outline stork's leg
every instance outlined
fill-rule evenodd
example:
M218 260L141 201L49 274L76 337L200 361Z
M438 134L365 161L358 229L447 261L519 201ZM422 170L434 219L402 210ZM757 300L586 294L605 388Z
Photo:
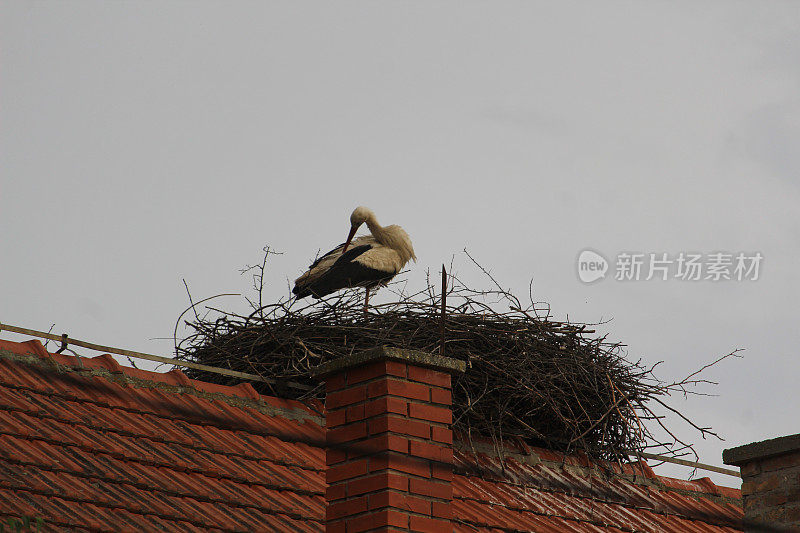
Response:
M364 310L365 317L368 313L368 308L369 292L369 288L366 288L365 291Z

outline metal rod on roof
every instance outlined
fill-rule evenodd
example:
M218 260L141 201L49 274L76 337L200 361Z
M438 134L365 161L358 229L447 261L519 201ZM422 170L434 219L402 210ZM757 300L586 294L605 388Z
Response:
M446 310L447 277L447 274L444 263L442 266L442 282L441 303L440 332L441 338L440 351L440 355L445 356L445 332Z
M129 350L105 346L69 338L68 344L98 351L154 361L167 364L243 379L271 384L275 384L277 380L272 379L253 374L186 361ZM57 335L21 327L0 323L0 331L5 330L18 333L62 342L66 335ZM286 381L281 384L301 390L311 390L315 387L291 381Z
M741 473L735 470L724 468L697 462L689 461L672 457L657 455L644 452L637 452L635 453L644 458L662 461L696 468L741 478Z

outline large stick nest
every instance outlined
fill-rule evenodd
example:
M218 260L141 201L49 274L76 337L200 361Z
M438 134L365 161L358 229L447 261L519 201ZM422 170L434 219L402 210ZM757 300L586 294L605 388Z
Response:
M453 379L453 430L465 436L488 436L498 441L512 436L525 438L530 444L563 451L581 449L596 457L618 459L648 448L681 456L694 451L663 424L664 417L651 410L651 404L673 412L704 435L714 433L693 423L665 403L664 397L677 390L686 392L686 386L704 381L688 379L666 384L655 377L651 368L626 360L623 347L583 325L550 320L549 309L532 301L526 306L506 290L474 291L450 276L446 301L444 355L466 361L467 372ZM398 300L373 306L365 316L363 308L363 290L350 291L313 303L288 299L270 305L251 301L254 311L247 316L213 309L201 317L193 304L194 318L185 322L192 332L175 346L178 358L254 374L274 380L275 384L252 382L260 393L294 399L324 398L324 387L308 375L314 367L338 357L383 345L439 353L442 348L440 293L429 283L425 290L409 295L394 291ZM222 384L236 383L230 377L188 369L189 376ZM648 427L653 423L666 438L657 439ZM262 263L256 287L261 296Z

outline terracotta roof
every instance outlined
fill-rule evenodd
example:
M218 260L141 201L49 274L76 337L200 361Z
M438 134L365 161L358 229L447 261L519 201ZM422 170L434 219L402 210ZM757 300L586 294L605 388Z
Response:
M320 442L324 435L321 417L301 403L259 396L249 384L229 388L191 380L178 371L162 374L121 367L110 355L88 358L47 353L38 341L19 343L0 341L0 518L27 516L39 517L60 529L99 531L258 531L273 530L322 531L324 511L324 449L306 442Z
M109 355L87 358L47 353L38 341L19 343L0 340L0 518L27 516L43 517L53 529L100 531L200 531L324 530L324 419L315 411L323 408L259 395L248 384L229 387L191 380L177 370L163 374L122 367ZM586 459L533 448L508 450L504 468L488 446L478 447L476 456L471 450L457 452L453 512L456 531L631 532L725 532L742 530L736 525L742 516L740 491L714 485L709 479L686 481L656 476L647 465L629 465L623 470L613 465L591 465Z
M581 532L741 532L742 511L740 490L715 485L709 478L687 481L658 476L644 463L621 466L609 463L599 465L579 456L566 456L543 449L526 447L514 453L507 453L503 464L486 444L477 450L462 450L456 454L456 475L454 481L453 515L460 518L455 532L493 531Z

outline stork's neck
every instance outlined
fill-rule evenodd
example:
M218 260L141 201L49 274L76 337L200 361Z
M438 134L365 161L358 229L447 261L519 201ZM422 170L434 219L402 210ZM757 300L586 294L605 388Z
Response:
M382 244L387 244L386 239L387 235L384 229L378 222L375 217L369 217L365 222L373 236L376 240Z
M373 216L365 221L369 229L376 241L383 245L393 249L399 254L403 265L411 259L416 260L412 244L407 234L400 226L393 225L382 227Z

